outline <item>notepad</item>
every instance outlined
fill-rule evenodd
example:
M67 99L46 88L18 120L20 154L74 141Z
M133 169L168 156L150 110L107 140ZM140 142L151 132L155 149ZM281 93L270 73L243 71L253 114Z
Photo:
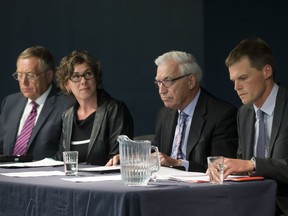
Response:
M29 162L33 161L33 156L31 155L14 155L16 156L12 155L0 155L0 162Z
M253 181L260 180L264 180L264 177L260 176L242 176L238 177L231 177L226 180L239 182L246 181Z
M17 168L26 167L38 167L55 166L63 166L63 161L60 161L54 160L50 158L46 158L38 161L28 162L6 163L0 164L0 167L3 168L8 168L19 167Z
M84 168L79 168L78 171L94 172L106 173L107 172L120 172L120 165L117 165L113 166L96 166Z

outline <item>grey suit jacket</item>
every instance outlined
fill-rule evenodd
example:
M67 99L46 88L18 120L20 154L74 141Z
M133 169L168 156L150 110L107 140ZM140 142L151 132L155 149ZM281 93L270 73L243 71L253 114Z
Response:
M279 205L281 209L285 212L285 215L288 215L288 91L284 86L280 86L277 96L276 101L274 112L274 117L272 126L271 137L269 144L269 159L256 158L256 173L253 175L258 175L277 180L278 184L278 191ZM255 131L254 127L256 119L254 109L252 104L247 105L243 105L239 110L238 116L237 118L238 124L239 142L238 157L244 159L249 159L253 157L254 137Z
M68 96L63 96L53 84L53 86L45 102L36 124L33 129L27 148L27 155L32 155L34 160L39 160L44 158L53 156L58 149L58 145L61 133L62 117L63 112L74 103L74 99ZM16 143L18 129L21 117L28 99L20 93L16 93L6 97L3 101L0 116L0 153L6 155L12 155L15 143Z
M237 144L237 130L236 121L237 109L231 105L217 99L211 95L202 88L194 113L188 138L186 157L189 162L189 171L196 171L205 172L207 169L207 157L212 156L223 155L221 156L236 158ZM159 112L156 119L156 135L153 144L158 146L160 152L170 156L172 148L175 130L178 117L178 111L163 107Z

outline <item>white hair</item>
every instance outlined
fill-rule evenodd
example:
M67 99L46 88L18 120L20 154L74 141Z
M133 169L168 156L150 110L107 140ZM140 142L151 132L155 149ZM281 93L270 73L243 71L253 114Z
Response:
M192 54L180 51L171 51L166 53L165 53L157 58L154 62L158 66L168 61L174 61L178 63L180 73L183 75L189 74L191 73L195 74L197 81L200 82L202 78L202 70L198 64L196 59Z

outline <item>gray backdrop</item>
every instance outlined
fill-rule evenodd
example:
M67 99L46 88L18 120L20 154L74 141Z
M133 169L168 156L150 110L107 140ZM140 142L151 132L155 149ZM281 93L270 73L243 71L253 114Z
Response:
M203 86L214 95L239 107L240 101L233 90L224 61L229 52L241 39L252 36L262 37L270 44L274 52L277 64L277 77L284 85L287 80L284 75L287 59L287 35L286 31L288 16L282 1L248 0L224 0L220 1L210 0L203 1L199 0L148 0L144 1L130 0L52 0L48 1L26 0L0 1L0 21L1 27L0 42L1 56L0 60L1 66L0 102L8 94L18 91L18 83L10 76L15 70L15 62L19 53L27 47L35 45L42 45L48 48L54 54L57 66L62 57L76 49L80 50L84 49L89 51L101 61L103 68L104 88L114 97L124 101L129 108L133 116L135 124L135 135L148 134L154 133L154 122L155 116L162 103L153 82L156 70L154 59L163 53L172 50L179 50L193 53L204 71Z

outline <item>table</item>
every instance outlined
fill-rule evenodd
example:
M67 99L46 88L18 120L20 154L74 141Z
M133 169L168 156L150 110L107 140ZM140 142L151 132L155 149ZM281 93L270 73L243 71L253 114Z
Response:
M0 215L7 216L47 216L92 216L96 215L105 216L118 216L123 215L128 216L179 215L183 216L187 215L200 216L218 215L245 216L253 215L270 216L274 215L276 199L276 182L272 180L241 182L226 182L222 185L214 185L207 183L188 183L165 180L159 180L153 183L149 183L148 187L132 187L124 186L123 181L114 181L78 183L61 180L65 176L34 177L29 177L17 178L0 175ZM58 170L63 171L63 166L58 167L26 168L9 169L1 168L0 173L43 170ZM94 174L81 172L80 175L96 175ZM100 175L109 175L107 174L97 174Z

